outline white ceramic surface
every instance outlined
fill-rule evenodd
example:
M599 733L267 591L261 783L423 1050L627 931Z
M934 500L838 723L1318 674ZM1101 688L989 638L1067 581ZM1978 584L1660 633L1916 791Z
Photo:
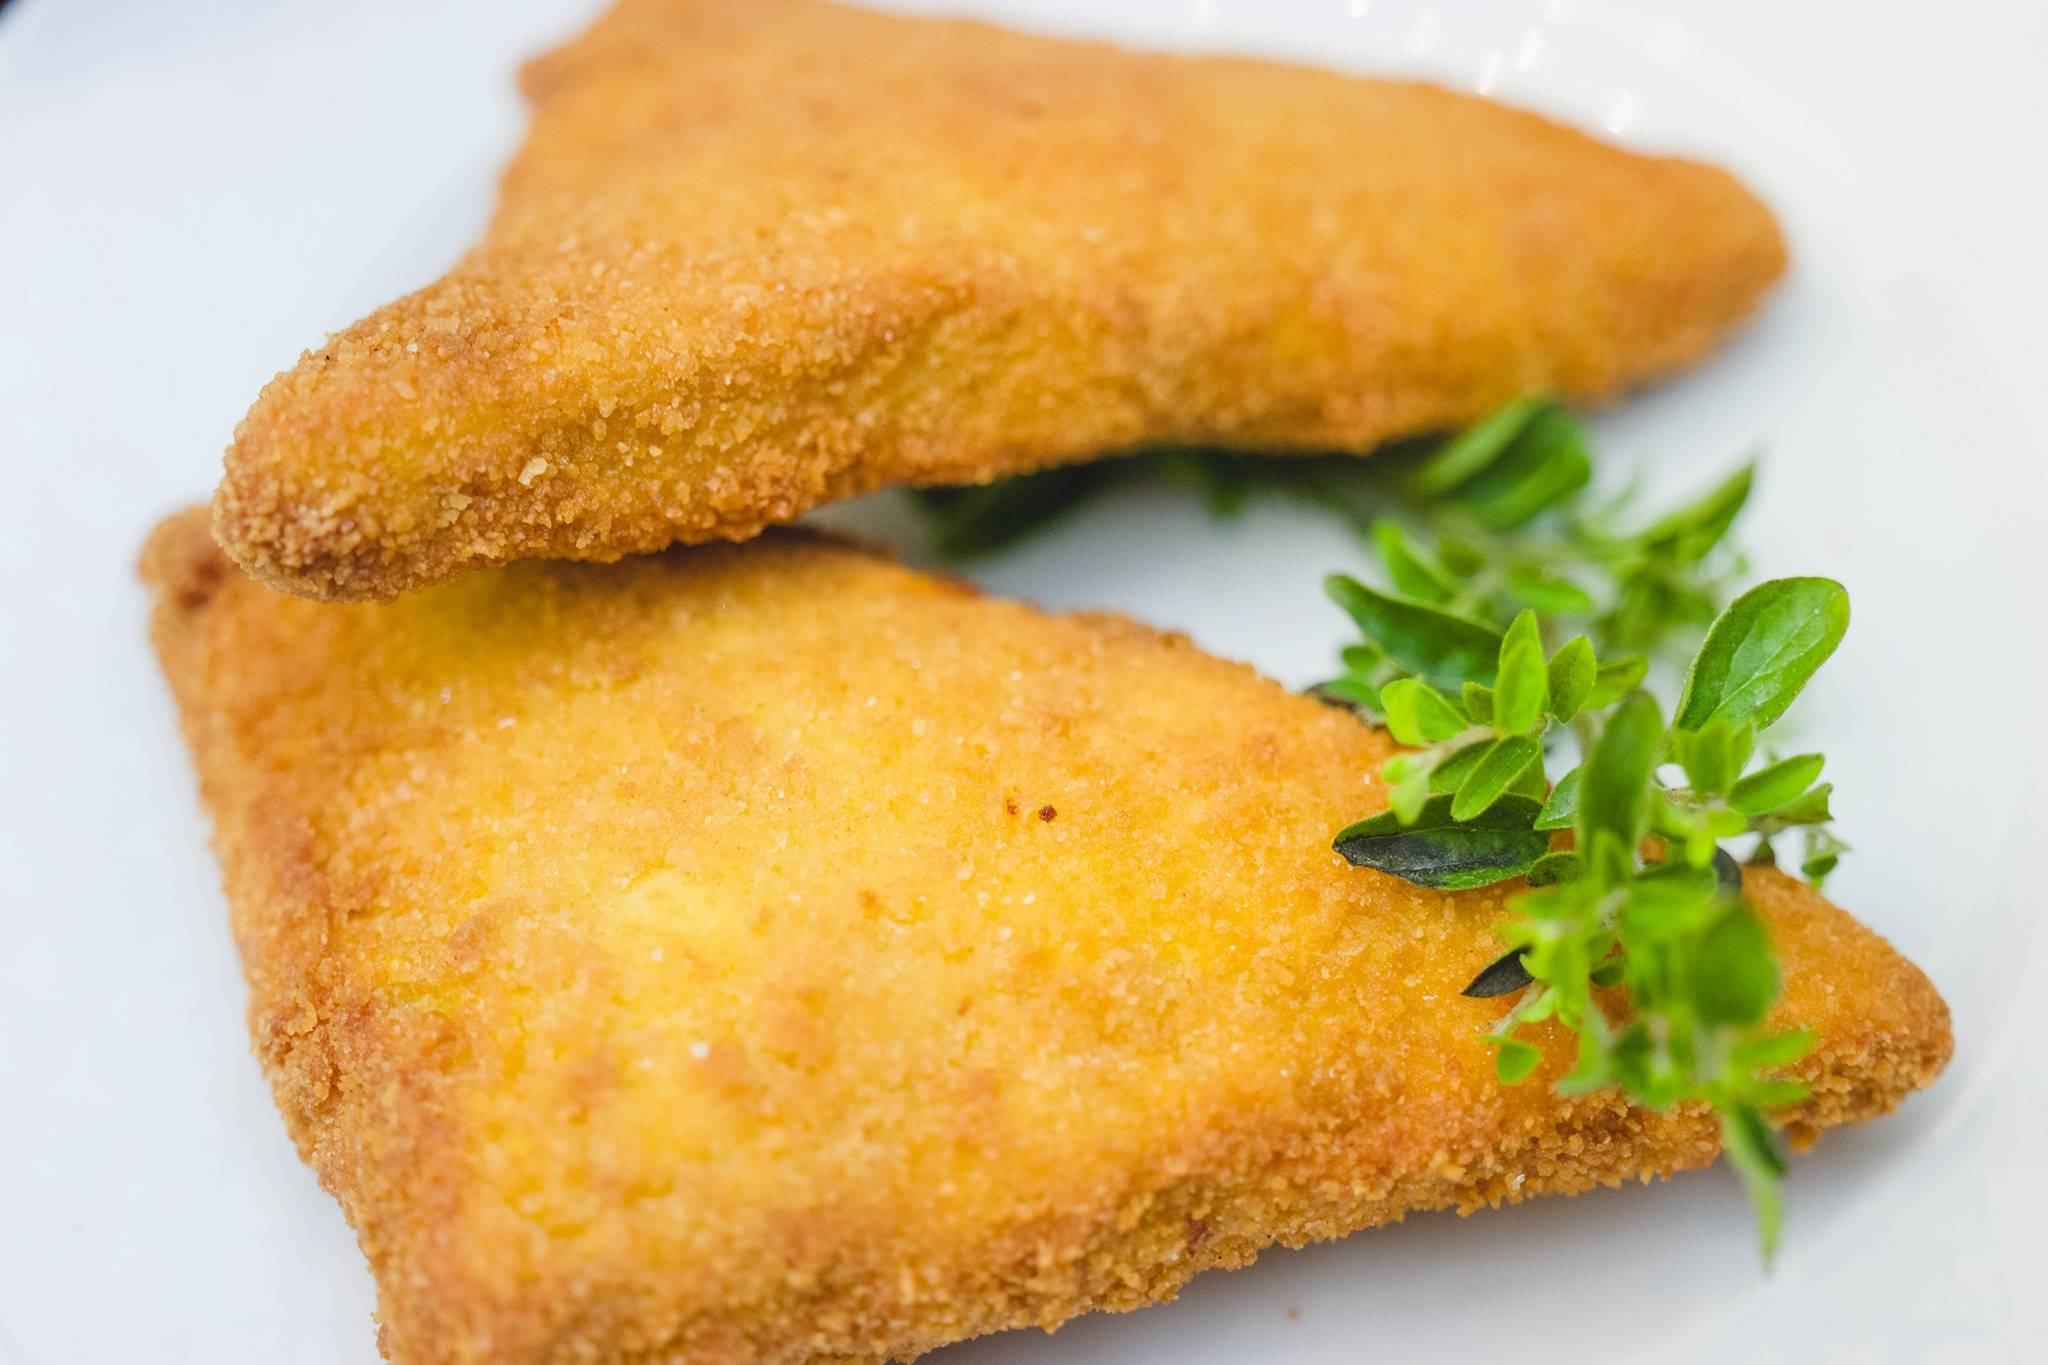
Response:
M1795 243L1797 273L1757 326L1722 359L1599 420L1604 449L1675 490L1760 444L1768 464L1747 538L1763 571L1830 572L1850 584L1857 614L1847 644L1803 708L1840 788L1841 829L1858 845L1835 889L1930 971L1955 1008L1959 1053L1943 1082L1892 1119L1829 1141L1794 1167L1786 1250L1773 1277L1757 1272L1740 1194L1726 1172L1462 1219L1437 1215L1198 1281L1175 1306L951 1349L950 1363L1720 1359L1911 1362L2033 1359L2043 1332L2044 1087L2024 1058L2048 975L2041 913L2020 877L2041 842L2029 773L2048 763L2039 689L2048 547L2041 432L2043 157L2048 9L2035 5L1639 0L958 1L1032 25L1190 47L1235 47L1439 78L1568 115L1638 146L1694 150L1738 166L1781 209ZM157 515L206 494L231 426L262 381L327 331L437 272L476 229L519 125L512 64L575 25L584 2L17 0L0 12L0 472L11 519L0 553L0 1361L370 1362L372 1289L343 1222L293 1155L243 1041L241 986L191 777L145 643L132 554ZM1101 505L979 574L993 589L1058 604L1110 605L1176 627L1293 682L1318 675L1341 628L1314 585L1359 551L1309 514L1273 507L1218 528L1183 501L1153 493ZM1930 692L1944 735L1930 743L1921 719ZM887 505L850 514L887 526Z

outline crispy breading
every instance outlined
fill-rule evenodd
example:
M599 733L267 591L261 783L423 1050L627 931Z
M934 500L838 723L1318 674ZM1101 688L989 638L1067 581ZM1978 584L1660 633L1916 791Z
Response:
M900 483L974 482L1145 443L1187 441L1263 450L1368 449L1391 437L1460 425L1524 391L1596 400L1697 358L1744 316L1783 267L1784 247L1770 212L1722 170L1625 152L1525 112L1419 84L1366 80L1261 61L1146 54L969 24L884 16L805 0L625 0L588 34L527 69L534 121L483 241L443 279L333 336L266 388L236 433L215 503L217 531L238 562L270 584L320 599L380 599L475 568L533 556L605 561L679 542L745 538L821 503Z
M1111 616L1052 616L796 532L606 566L530 563L475 576L383 606L322 606L271 592L231 567L196 510L164 524L145 553L156 640L195 751L252 991L251 1032L295 1139L356 1227L379 1282L384 1350L399 1362L792 1362L901 1358L974 1334L1163 1300L1197 1271L1447 1205L1465 1209L1699 1166L1717 1152L1712 1117L1498 1084L1480 1033L1506 1002L1462 999L1459 988L1496 954L1501 891L1440 895L1346 864L1329 847L1334 827L1385 802L1373 773L1390 748L1381 732L1172 637ZM1812 1098L1786 1117L1795 1139L1885 1111L1939 1072L1951 1049L1946 1006L1914 965L1801 883L1752 869L1747 885L1787 968L1782 1017L1817 1029ZM1544 1076L1563 1071L1569 1041L1549 1034Z

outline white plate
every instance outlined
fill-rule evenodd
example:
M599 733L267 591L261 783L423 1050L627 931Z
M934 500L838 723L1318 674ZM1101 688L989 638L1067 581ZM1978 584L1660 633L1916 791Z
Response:
M1769 463L1748 536L1764 571L1829 572L1849 582L1857 616L1847 644L1803 709L1841 787L1842 828L1856 843L1838 894L1928 969L1954 1006L1960 1051L1947 1077L1893 1119L1829 1140L1794 1167L1786 1250L1774 1277L1758 1274L1741 1197L1725 1172L1461 1219L1437 1215L1198 1281L1176 1306L955 1348L951 1362L1513 1359L1521 1365L1599 1357L1969 1360L2020 1358L2048 1326L2038 1283L2048 1180L2037 1157L2048 1105L2022 1054L2048 975L2039 907L2021 896L2022 857L2038 843L2028 776L2045 765L2041 591L2048 581L2043 475L2039 145L2048 110L2034 66L2048 41L2043 7L1807 4L1509 0L1095 3L979 5L1033 24L1177 45L1245 47L1367 69L1418 71L1566 114L1635 144L1696 150L1739 167L1780 207L1796 244L1797 274L1757 327L1720 361L1599 421L1611 461L1646 461L1666 488L1692 484L1759 442ZM513 61L574 25L576 0L194 4L19 0L0 15L0 462L14 522L0 549L8 592L0 627L0 1356L25 1365L60 1362L373 1360L370 1283L339 1215L294 1157L243 1041L242 991L188 768L144 639L131 556L152 519L207 492L231 426L262 381L326 331L438 271L476 229L521 119L509 82ZM982 574L1003 593L1131 610L1297 682L1321 671L1340 627L1314 585L1359 551L1313 517L1270 507L1224 529L1163 494L1098 507Z

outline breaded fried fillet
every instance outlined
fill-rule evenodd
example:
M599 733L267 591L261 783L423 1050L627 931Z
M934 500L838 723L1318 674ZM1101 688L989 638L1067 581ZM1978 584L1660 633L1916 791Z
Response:
M1697 358L1748 312L1784 264L1772 215L1724 171L1629 153L1527 113L1424 85L1358 79L1264 61L1156 55L795 0L625 0L586 35L526 70L534 120L484 239L446 278L336 334L267 387L237 431L215 502L218 534L239 563L270 584L320 599L376 599L518 557L610 560L677 542L745 538L821 503L900 483L975 482L1148 442L1191 441L1254 449L1367 449L1391 437L1461 425L1526 391L1595 400Z
M1501 893L1435 894L1344 863L1329 847L1334 828L1382 803L1383 734L1186 643L1113 617L1056 617L795 533L606 566L524 563L377 606L330 607L273 593L232 568L196 511L166 522L146 550L156 640L198 762L252 991L252 1034L295 1139L356 1227L379 1284L384 1350L399 1362L772 1364L900 1358L978 1333L1163 1300L1197 1271L1443 1206L1473 1207L1700 1166L1717 1152L1712 1117L1498 1084L1480 1032L1507 1003L1460 998L1461 986L1497 954ZM1801 884L1753 869L1747 885L1786 966L1782 1016L1819 1032L1793 1137L1884 1112L1936 1075L1951 1050L1947 1010L1924 976L1879 938ZM1549 1037L1546 1076L1562 1072L1569 1043Z

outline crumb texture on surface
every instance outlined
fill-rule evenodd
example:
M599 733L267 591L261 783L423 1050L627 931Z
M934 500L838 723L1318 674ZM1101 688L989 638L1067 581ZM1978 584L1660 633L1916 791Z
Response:
M294 1138L356 1227L379 1284L384 1349L398 1362L668 1362L727 1365L897 1359L984 1332L1163 1300L1197 1271L1440 1207L1469 1208L1700 1166L1717 1151L1712 1119L1496 1084L1480 1032L1506 1005L1457 993L1499 950L1500 891L1442 895L1344 864L1328 845L1335 826L1381 805L1382 733L1172 637L1112 617L1056 617L793 532L605 566L536 562L483 573L382 606L326 606L271 592L227 563L197 510L164 524L145 553L157 644L195 752L252 992L251 1031ZM1748 886L1787 967L1782 1017L1817 1030L1812 1099L1785 1118L1795 1139L1885 1111L1937 1073L1950 1051L1947 1011L1925 977L1874 934L1797 882L1752 870ZM1544 1077L1565 1069L1567 1042L1548 1036Z
M1623 151L1534 115L1420 84L1369 80L1257 60L1160 55L796 0L625 0L584 36L526 69L533 123L484 238L445 278L334 335L267 387L236 432L214 506L222 542L258 578L314 598L375 599L518 557L610 560L673 543L745 538L822 503L901 483L970 483L1151 442L1364 451L1392 437L1456 426L1525 391L1596 401L1695 359L1749 312L1785 262L1769 210L1723 170Z

